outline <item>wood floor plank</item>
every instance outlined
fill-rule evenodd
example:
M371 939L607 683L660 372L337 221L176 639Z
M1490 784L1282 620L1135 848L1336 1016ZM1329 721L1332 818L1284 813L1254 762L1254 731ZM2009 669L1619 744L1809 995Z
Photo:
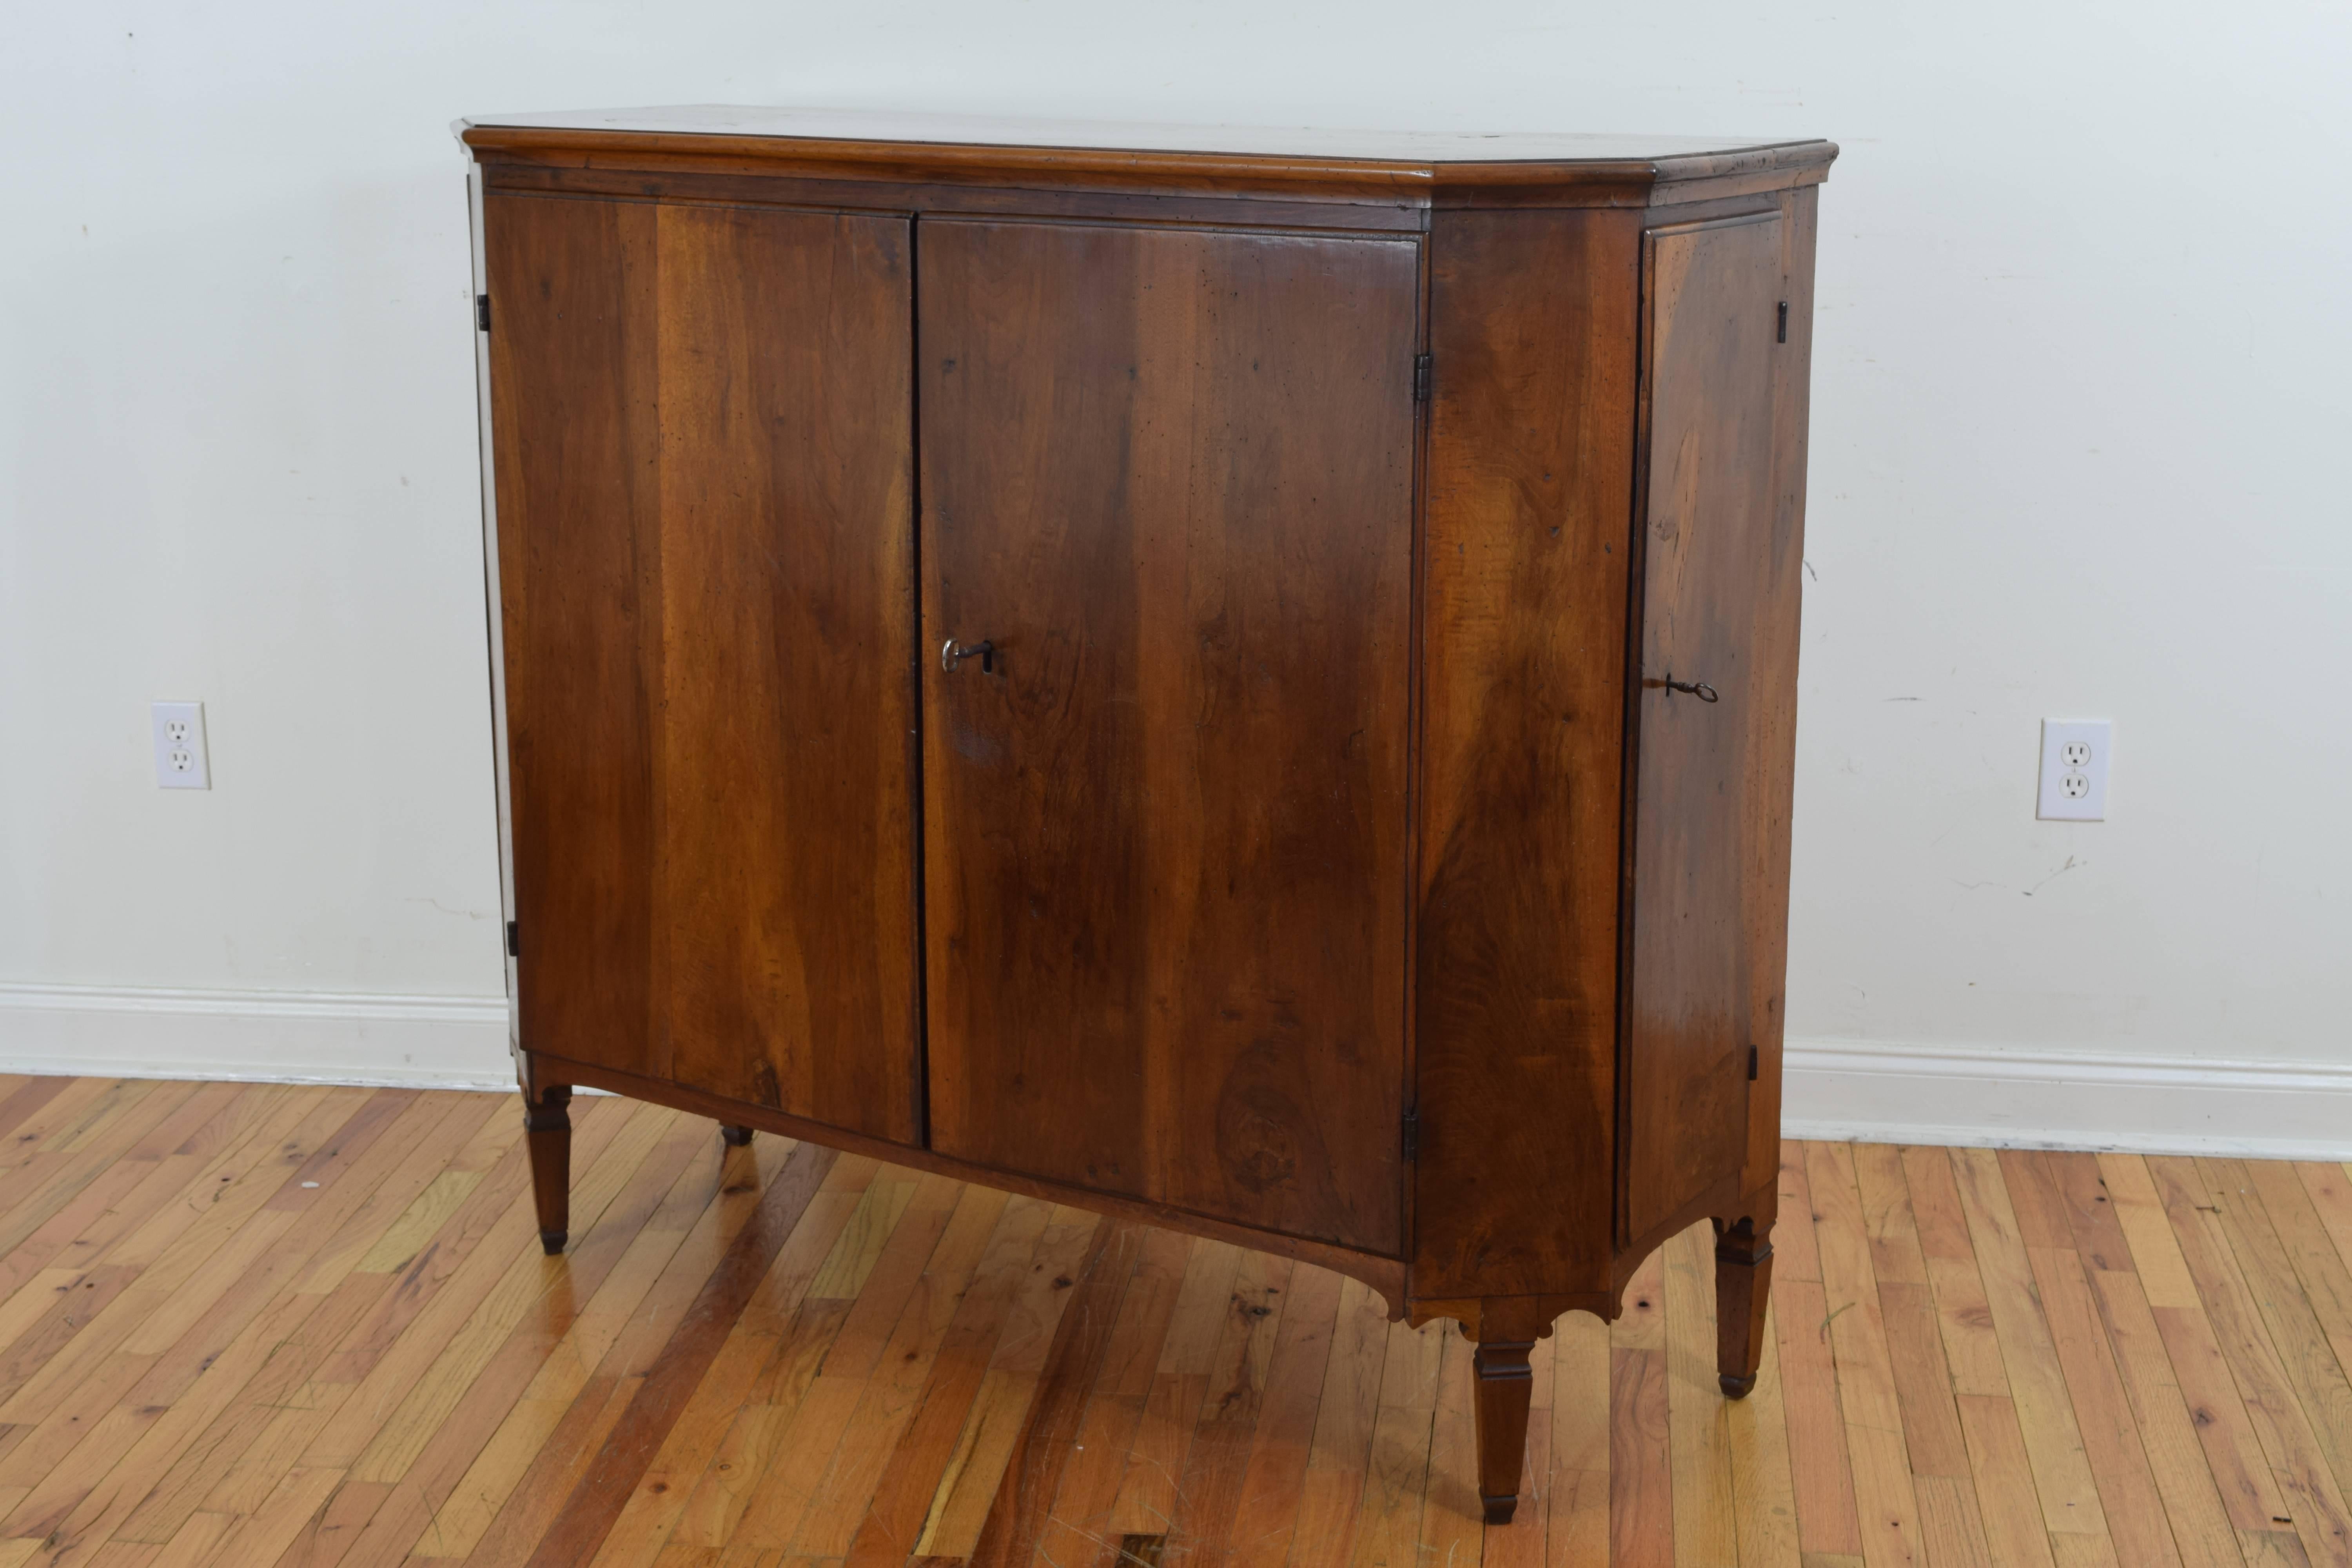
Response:
M1712 1229L1702 1222L1672 1237L1661 1250L1675 1562L1686 1568L1738 1561L1728 1405L1717 1382Z
M1912 1206L1903 1161L1903 1150L1895 1145L1854 1142L1851 1155L1861 1203L1864 1231L1869 1238L1874 1279L1883 1290L1888 1285L1926 1286L1925 1256Z
M1952 1394L1953 1379L1944 1352L1940 1319L1914 1212L1903 1152L1885 1145L1857 1144L1853 1162L1872 1243L1871 1257L1910 1467L1915 1477L1946 1477L1969 1496L1966 1504L1947 1499L1944 1511L1973 1512L1973 1485L1965 1441Z
M1262 1408L1230 1531L1230 1559L1239 1568L1277 1568L1288 1559L1311 1456L1318 1404L1326 1378L1342 1294L1342 1277L1310 1264L1297 1267L1268 1366Z
M2340 1492L2352 1492L2352 1376L2336 1352L2326 1321L2336 1307L2332 1290L2317 1296L2305 1289L2284 1230L2276 1224L2245 1161L2200 1161L2243 1283L2257 1305L2273 1350L2294 1380L2292 1385ZM2282 1192L2302 1195L2299 1183L2282 1186Z
M1043 1376L1045 1362L1083 1262L1103 1221L1067 1206L1055 1208L1042 1237L1029 1278L1016 1294L956 1450L943 1475L917 1552L967 1560L974 1550Z
M1405 1331L1363 1285L1313 1267L771 1140L724 1152L705 1121L621 1100L575 1102L574 1244L562 1259L539 1255L514 1099L416 1091L1 1079L0 1220L0 1568L395 1568L402 1563L593 1563L595 1568L1098 1568L1182 1561L1197 1568L1556 1568L1676 1563L1741 1568L2352 1568L2344 1470L2352 1452L2352 1184L2343 1165L1790 1142L1759 1385L1736 1405L1714 1389L1711 1238L1695 1228L1637 1270L1614 1326L1572 1313L1537 1346L1522 1504L1509 1527L1477 1519L1468 1340L1448 1323Z
M1111 1357L1126 1298L1142 1263L1149 1230L1126 1221L1107 1221L1097 1231L1068 1305L1062 1315L1035 1401L971 1560L974 1568L1018 1568L1033 1560L1076 1450L1088 1403ZM835 1506L845 1522L824 1541L803 1537L803 1547L822 1546L836 1536L845 1551L871 1488L870 1473L841 1486ZM875 1458L876 1472L887 1449Z
M858 1300L883 1307L870 1320L853 1310L825 1358L825 1375L856 1382L856 1396L832 1458L809 1494L809 1507L787 1546L790 1556L847 1556L874 1487L922 1395L922 1384L950 1322L951 1299L932 1306L925 1286L937 1248L923 1248L919 1268L908 1275L905 1261L920 1245L898 1246L898 1236L909 1241L932 1228L931 1212L946 1218L965 1189L954 1180L929 1178L909 1215L925 1215L919 1226L898 1222L898 1235ZM947 1267L961 1275L979 1265L979 1245L951 1252ZM1055 1289L1084 1291L1096 1264L1090 1252L1076 1283ZM1095 1297L1065 1298L1066 1302L1083 1300L1094 1310Z
M310 1520L320 1511L343 1478L342 1471L309 1469L298 1467L288 1470L260 1506L251 1513L233 1517L236 1521L209 1556L201 1560L207 1568L245 1568L251 1564L275 1563L295 1541Z
M2145 1161L2137 1154L2107 1153L2096 1156L2102 1180L2116 1206L2117 1220L2126 1237L2140 1289L2150 1308L2201 1310L2198 1290Z
M1206 1393L1210 1366L1230 1310L1234 1283L1242 1260L1242 1249L1223 1242L1201 1240L1193 1247L1131 1447L1131 1455L1105 1535L1165 1534L1174 1512L1176 1488Z
M103 1081L83 1077L37 1076L27 1077L10 1075L5 1093L0 1093L0 1150L28 1150L33 1141L21 1136L19 1131L47 1104L62 1094L95 1094ZM0 1175L13 1168L14 1153L0 1154Z
M2138 1266L2122 1223L2119 1208L2108 1188L2101 1158L2087 1152L2042 1152L2042 1159L2066 1216L2072 1242L2086 1272L2137 1273Z
M704 1137L698 1152L645 1224L606 1282L621 1298L604 1304L591 1299L584 1315L584 1345L603 1353L591 1365L619 1382L640 1377L691 1304L708 1276L712 1253L726 1248L752 1218L772 1176L737 1192L719 1186L710 1139ZM389 1414L351 1468L355 1479L395 1482L404 1475L516 1328L539 1317L544 1299L560 1289L568 1317L578 1300L568 1272L530 1256L526 1247L424 1372L408 1395Z
M1808 1150L1808 1173L1840 1401L1844 1415L1864 1561L1873 1568L1924 1563L1918 1534L1918 1509L1904 1438L1904 1424L1850 1145L1822 1143Z
M1359 1280L1343 1281L1288 1561L1296 1568L1328 1568L1353 1561L1356 1535L1376 1436L1391 1325L1381 1297Z
M2206 1464L2234 1530L2240 1532L2269 1531L2279 1521L2293 1516L2211 1326L2200 1307L2152 1307L2149 1310L2167 1349L2168 1360L2191 1416Z
M1223 1563L1231 1551L1231 1530L1264 1408L1272 1358L1290 1301L1297 1266L1289 1260L1253 1253L1237 1270L1223 1331L1212 1361L1201 1414L1178 1485L1168 1536L1168 1550L1205 1564Z
M2216 1481L2197 1438L2194 1420L2137 1273L2098 1269L2089 1276L2100 1320L2111 1345L2129 1404L2129 1415L2151 1469L2154 1485L2182 1562L2190 1568L2236 1568L2243 1557Z
M2055 1552L2038 1501L2038 1490L2017 1409L2008 1394L1957 1394L1956 1401L1966 1437L1983 1522L1988 1558L1995 1568L2053 1568Z
M203 1344L202 1373L181 1394L153 1384L133 1389L81 1446L62 1486L52 1478L46 1523L62 1540L105 1542L152 1490L176 1479L190 1507L221 1482L309 1376L334 1338L349 1330L384 1280L329 1297L289 1292L272 1300L235 1340L216 1352ZM290 1281L354 1211L398 1173L404 1142L429 1136L454 1107L411 1092L398 1091L371 1100L367 1124L351 1126L282 1191L301 1194L309 1212L288 1237L274 1277Z
M702 1225L730 1237L786 1163L772 1147L721 1154L719 1142L691 1120L681 1119L645 1163L658 1174L672 1174L670 1185L617 1261L565 1323L532 1380L411 1550L414 1558L461 1558L470 1554L503 1516L508 1545L535 1541L572 1479L539 1461L591 1383L603 1377L613 1389L639 1376L664 1333L682 1318L688 1287L698 1289L708 1268L680 1255L690 1234ZM451 1405L475 1379L462 1368L443 1377L457 1385L449 1397ZM404 1462L395 1474L390 1464L362 1479L397 1480L408 1468ZM574 1432L574 1446L585 1448L584 1434ZM664 1280L672 1284L666 1300L657 1291ZM715 1189L724 1184L733 1212ZM764 1173L755 1168L763 1157L772 1163ZM733 1166L739 1182L721 1173Z
M1790 1431L1791 1476L1796 1496L1801 1552L1811 1556L1862 1557L1862 1544L1843 1408L1839 1399L1804 1143L1783 1142L1779 1216L1772 1239L1775 1250L1774 1310L1776 1347L1782 1373L1784 1410Z
M1941 1568L1986 1568L1991 1556L1973 1486L1965 1479L1937 1475L1916 1476L1913 1483L1919 1510L1918 1531L1924 1561Z
M119 1152L194 1091L194 1085L124 1079L93 1086L88 1096L55 1100L20 1131L9 1151L12 1163L0 1176L0 1243L11 1247L80 1190Z
M819 1344L829 1345L846 1312L846 1304L815 1321L805 1312L805 1290L833 1250L877 1170L869 1159L837 1159L730 1331L722 1349L598 1549L598 1564L655 1563L682 1520L699 1509L730 1524L793 1411L773 1402L779 1384L775 1365L803 1331ZM796 1392L815 1375L813 1357L807 1381L793 1375L783 1378Z
M2106 1522L2050 1330L2034 1290L2032 1263L2003 1178L2003 1165L1992 1150L1955 1149L1949 1154L2002 1361L2053 1553L2079 1550L2055 1538L2080 1535L2109 1542ZM2044 1233L2064 1237L2065 1231L2042 1215Z
M1948 1153L1940 1147L1906 1149L1904 1160L1906 1187L1910 1195L1933 1294L1947 1372L1955 1395L1976 1394L2008 1398L2008 1374Z
M1612 1545L1612 1352L1610 1325L1583 1312L1573 1312L1554 1326L1549 1468L1551 1479L1546 1523L1545 1562L1548 1568L1578 1568L1608 1563Z
M1778 1306L1769 1306L1758 1384L1745 1399L1730 1403L1727 1412L1740 1568L1799 1568L1800 1546L1776 1324L1770 1320Z
M196 1085L168 1085L166 1092L150 1095L109 1119L102 1137L89 1139L50 1181L23 1194L0 1222L0 1300L12 1294L26 1278L60 1261L84 1261L97 1257L99 1247L86 1243L75 1252L68 1249L127 1203L162 1158L142 1149L157 1131L173 1131L191 1111L204 1113L211 1100Z
M213 1280L224 1289L229 1282L216 1268L222 1250L233 1245L249 1254L267 1236L239 1237L245 1221L268 1196L267 1176L255 1173L279 1143L324 1102L324 1090L248 1097L266 1115L248 1124L145 1224L116 1243L86 1288L108 1298L95 1311L84 1306L68 1335L50 1335L41 1342L22 1334L0 1364L0 1425L37 1426L70 1395L80 1408L94 1387L118 1393L140 1370L121 1360L107 1363L152 1312L173 1303L191 1275L215 1265ZM61 1457L54 1444L42 1445L49 1459Z
M2292 1526L2315 1568L2352 1568L2352 1513L2328 1462L2324 1445L2296 1394L2286 1364L2273 1345L2260 1308L2242 1269L2220 1205L2193 1160L2152 1156L2147 1162L2197 1286L2210 1327L2288 1511L2280 1517ZM2176 1367L2185 1359L2176 1347Z
M1622 1312L1611 1330L1611 1444L1610 1562L1613 1568L1671 1568L1675 1556L1671 1424L1665 1340L1663 1257L1654 1253L1639 1267L1625 1288Z
M2097 1486L2110 1540L2121 1562L2168 1568L2180 1561L2114 1355L2084 1275L2083 1257L2072 1247L2029 1247L2029 1257L2055 1351L2071 1395L2078 1430Z
M271 1145L244 1181L219 1184L217 1203L180 1245L166 1249L110 1308L121 1328L108 1353L73 1384L51 1384L52 1399L37 1394L38 1379L17 1394L18 1415L39 1409L33 1436L0 1465L0 1480L35 1483L40 1506L60 1518L86 1489L80 1477L101 1478L144 1429L143 1412L171 1405L262 1317L301 1261L325 1238L341 1194L301 1191L301 1202L271 1204L279 1190L370 1099L366 1090L337 1090L306 1101L310 1112ZM69 1476L68 1498L37 1484L55 1468Z
M1379 1568L1417 1561L1420 1516L1435 1422L1438 1384L1447 1336L1460 1334L1453 1324L1438 1321L1416 1331L1399 1322L1389 1325L1374 1432L1353 1539L1352 1562L1356 1568Z
M842 1434L866 1393L864 1374L868 1358L853 1355L845 1375L811 1377L736 1530L726 1538L726 1544L774 1549L788 1555L828 1470L839 1456ZM974 1268L976 1278L984 1276L995 1307L989 1321L992 1336L982 1363L977 1343L965 1346L971 1375L961 1424L937 1470L922 1529L935 1524L941 1493L952 1490L971 1456L966 1444L974 1439L973 1416L984 1398L996 1397L988 1414L1003 1417L1003 1379L991 1381L1024 1296L1037 1286L1037 1270L1052 1263L1044 1253L1048 1236L1066 1241L1066 1233L1055 1232L1055 1206L1042 1205L1006 1210ZM825 1368L835 1365L839 1340L825 1352Z
M570 1568L590 1560L725 1341L729 1331L822 1182L835 1157L831 1151L803 1143L791 1152L783 1174L762 1193L755 1208L726 1240L723 1255L698 1289L677 1331L667 1337L625 1412L530 1557L530 1568Z
M2299 1285L2301 1298L2336 1356L2340 1378L2352 1367L2352 1275L2309 1188L2298 1170L2284 1162L2243 1161L2233 1163L2255 1194ZM2352 1480L2339 1471L2339 1480Z
M1443 1336L1428 1456L1412 1546L1417 1561L1451 1564L1455 1568L1481 1568L1486 1540L1497 1533L1486 1530L1478 1493L1472 1363L1475 1345L1449 1324L1433 1330ZM1519 1506L1532 1513L1540 1511L1540 1499L1523 1498Z
M1062 1474L1024 1561L1033 1564L1077 1564L1092 1562L1113 1550L1109 1520L1191 1256L1190 1238L1153 1228L1145 1233L1097 1371L1087 1390Z
M351 1568L386 1568L402 1562L534 1375L578 1301L593 1297L597 1284L668 1187L668 1174L647 1166L679 1118L666 1110L606 1100L574 1107L572 1226L585 1231L559 1261L542 1259L527 1203L517 1205L526 1217L511 1231L493 1226L477 1242L471 1267L462 1267L393 1342L360 1363L366 1369L357 1381L314 1382L314 1395L332 1412L305 1458L358 1453L365 1435L336 1431L354 1398L372 1398L381 1409L394 1407L383 1390L370 1393L370 1381L384 1381L386 1363L427 1367L460 1299L480 1299L488 1286L528 1259L553 1286L510 1334L507 1345L478 1376L421 1454L396 1484L347 1479L333 1505L351 1493L375 1500L371 1509L347 1515L347 1529L311 1542L299 1536L288 1552L332 1550ZM438 1237L407 1271L416 1276L441 1247ZM349 1338L325 1366L337 1371L353 1347ZM445 1236L463 1223L463 1210L445 1226Z
M2327 1162L2302 1162L2294 1167L2335 1244L2340 1263L2352 1269L2352 1165Z
M805 1307L813 1325L834 1316L837 1301L840 1325L804 1377L797 1365L778 1380L773 1405L786 1417L730 1529L725 1508L702 1516L690 1508L672 1539L790 1551L841 1457L848 1429L870 1392L869 1384L885 1334L896 1321L915 1331L929 1322L908 1322L904 1307L940 1236L946 1215L935 1202L916 1205L914 1188L887 1169L877 1176L810 1289ZM987 1257L966 1250L995 1227L981 1228L981 1215L968 1215L966 1229L959 1237L958 1262ZM857 1296L839 1299L824 1293L862 1279L871 1280ZM882 1246L875 1243L876 1215L898 1215ZM818 1519L820 1532L836 1528L835 1521Z
M873 1500L845 1560L849 1568L894 1568L910 1559L930 1518L942 1477L961 1444L1006 1320L1051 1215L1051 1205L1017 1197L1007 1204L997 1230L1003 1246L994 1241L961 1301L926 1381L921 1405L886 1464Z
M498 1130L497 1158L480 1184L400 1268L401 1288L385 1297L383 1309L355 1331L319 1371L318 1383L344 1390L333 1418L319 1434L306 1458L314 1468L348 1469L356 1464L495 1288L510 1278L536 1238L536 1220L522 1211L529 1181L528 1161L518 1138ZM657 1142L672 1119L599 1104L574 1114L573 1158L587 1164L586 1181L574 1184L575 1213L592 1185L610 1177L616 1188ZM620 1156L609 1165L600 1156L616 1142Z

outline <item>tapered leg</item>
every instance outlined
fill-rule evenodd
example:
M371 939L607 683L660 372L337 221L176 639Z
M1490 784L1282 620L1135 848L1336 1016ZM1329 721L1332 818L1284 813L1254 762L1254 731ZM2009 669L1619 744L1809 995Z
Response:
M722 1124L720 1129L722 1139L727 1145L739 1147L749 1145L752 1140L753 1130L749 1126Z
M562 1253L568 1238L570 1122L568 1109L572 1091L569 1085L541 1085L535 1099L526 1093L525 1127L538 1220L544 1252L551 1256Z
M1715 1220L1719 1384L1724 1394L1733 1400L1746 1396L1756 1384L1763 1346L1764 1322L1769 1296L1772 1251L1768 1236L1759 1237L1751 1219L1741 1219L1736 1226Z
M1506 1524L1512 1520L1521 1482L1532 1389L1529 1358L1533 1341L1495 1341L1477 1343L1473 1361L1480 1493L1486 1523Z

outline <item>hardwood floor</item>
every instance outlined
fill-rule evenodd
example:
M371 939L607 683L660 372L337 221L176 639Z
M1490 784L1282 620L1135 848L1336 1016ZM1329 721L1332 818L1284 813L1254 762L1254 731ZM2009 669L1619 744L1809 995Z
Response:
M951 1561L1056 1568L1159 1563L1543 1568L1629 1565L2352 1566L2352 1182L2342 1165L1811 1143L1786 1145L1771 1337L1756 1394L1728 1405L1716 1392L1710 1246L1704 1226L1677 1239L1634 1281L1617 1325L1573 1314L1538 1349L1528 1499L1508 1528L1476 1522L1466 1342L1445 1326L1404 1331L1363 1288L1318 1269L768 1138L727 1151L712 1123L617 1099L575 1100L573 1246L563 1258L540 1256L514 1096L0 1076L0 1568L354 1568L416 1562L688 1568Z

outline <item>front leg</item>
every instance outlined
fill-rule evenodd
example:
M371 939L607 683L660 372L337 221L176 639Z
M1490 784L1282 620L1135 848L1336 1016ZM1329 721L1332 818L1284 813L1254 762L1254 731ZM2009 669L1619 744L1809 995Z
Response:
M1715 1219L1719 1384L1727 1398L1742 1398L1755 1387L1760 1363L1772 1258L1768 1227L1759 1237L1752 1218L1743 1218L1733 1224Z
M570 1120L571 1085L540 1085L535 1092L526 1088L524 1121L539 1227L543 1249L550 1257L562 1253L568 1239Z
M1533 1384L1529 1359L1533 1340L1481 1340L1475 1348L1473 1365L1480 1495L1486 1524L1507 1524L1513 1518L1521 1484Z

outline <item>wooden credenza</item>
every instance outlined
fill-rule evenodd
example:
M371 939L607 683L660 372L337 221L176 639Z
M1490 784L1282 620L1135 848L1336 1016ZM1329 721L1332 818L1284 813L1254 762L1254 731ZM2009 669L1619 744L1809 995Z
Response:
M898 1162L1285 1253L1366 1280L1413 1322L1452 1317L1475 1340L1481 1493L1507 1519L1518 1486L1532 1342L1570 1308L1611 1317L1638 1261L1699 1218L1717 1222L1721 1378L1735 1397L1754 1383L1773 1225L1816 193L1832 144L1256 132L689 109L469 121L489 471L494 665L516 1036L543 1235L562 1247L570 1089L591 1085Z

